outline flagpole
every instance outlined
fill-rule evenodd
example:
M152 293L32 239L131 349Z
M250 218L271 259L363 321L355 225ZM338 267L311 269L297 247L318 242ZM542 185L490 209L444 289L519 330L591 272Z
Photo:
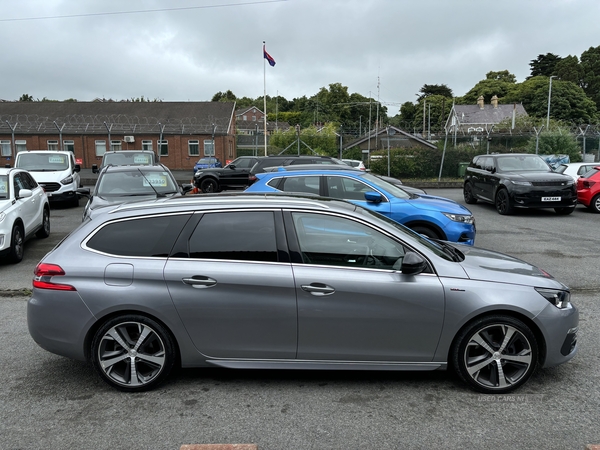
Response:
M264 57L265 45L267 44L263 40L263 70L264 92L264 97L263 95L264 103L264 131L263 135L264 139L264 155L267 156L267 122L266 99L266 60Z

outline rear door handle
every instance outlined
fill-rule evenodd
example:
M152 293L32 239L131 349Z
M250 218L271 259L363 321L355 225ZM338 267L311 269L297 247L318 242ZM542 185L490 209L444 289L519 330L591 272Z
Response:
M331 294L335 293L335 289L327 285L320 283L312 283L308 285L301 285L301 288L305 291L311 293L312 295L319 296L331 295Z
M209 277L196 275L190 278L182 278L183 283L190 285L195 288L204 288L211 287L217 284L217 281Z

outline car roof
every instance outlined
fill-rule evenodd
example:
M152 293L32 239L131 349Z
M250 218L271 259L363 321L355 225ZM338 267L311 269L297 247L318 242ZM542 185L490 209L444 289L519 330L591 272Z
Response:
M168 168L162 164L144 165L138 165L134 164L128 165L115 165L109 164L102 169L102 173L111 172L111 173L118 172L137 172L140 170L144 172L161 172L165 171L170 172Z
M329 169L329 166L318 168L313 170L307 169L293 170L295 169L288 170L286 165L285 167L280 168L281 170L272 171L255 174L259 178L279 176L292 176L305 175L309 176L322 175L348 175L356 177L365 177L366 172L350 167L346 167L342 169L338 168L334 169Z
M109 150L111 151L107 151L103 154L112 154L131 153L143 153L154 154L154 151L150 150Z
M357 172L363 172L351 166L346 165L334 164L329 165L319 164L294 164L296 165L279 166L275 166L264 168L265 172L286 171L319 170L349 170Z

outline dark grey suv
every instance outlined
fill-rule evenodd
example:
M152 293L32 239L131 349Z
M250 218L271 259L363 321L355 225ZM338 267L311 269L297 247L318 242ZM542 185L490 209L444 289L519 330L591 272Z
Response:
M174 366L261 369L437 370L452 367L471 388L488 393L505 393L522 385L538 367L548 367L567 362L577 351L578 310L570 302L569 288L539 269L518 259L473 247L428 240L402 226L375 213L343 201L311 197L258 194L225 194L164 199L107 208L72 232L37 265L27 317L30 334L40 346L54 353L79 360L90 360L105 382L126 392L150 389L165 379Z

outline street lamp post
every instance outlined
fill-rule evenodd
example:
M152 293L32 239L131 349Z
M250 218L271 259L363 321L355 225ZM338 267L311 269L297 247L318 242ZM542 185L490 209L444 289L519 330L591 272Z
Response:
M547 118L546 129L549 130L550 109L551 105L551 97L552 83L552 79L556 77L556 76L553 75L549 77L549 86L548 101L547 114Z
M388 149L387 154L387 175L389 178L391 172L390 159L390 136L392 136L395 134L395 130L388 125L387 130L387 145Z

